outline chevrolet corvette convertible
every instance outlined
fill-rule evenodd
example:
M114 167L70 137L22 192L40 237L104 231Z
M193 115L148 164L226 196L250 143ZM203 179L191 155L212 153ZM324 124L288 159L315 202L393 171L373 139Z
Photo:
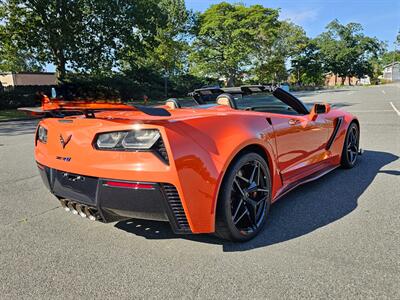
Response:
M291 94L281 89L268 86L257 85L231 88L205 88L196 90L190 94L191 98L183 100L170 99L163 105L154 107L82 101L66 101L44 97L42 107L24 109L29 112L48 116L40 121L35 136L35 157L39 171L45 185L60 202L64 209L82 217L103 222L113 222L134 218L168 221L176 234L216 233L221 238L236 241L246 241L257 235L263 227L268 217L271 204L299 185L316 179L338 167L351 168L355 165L359 154L360 125L356 117L342 110L332 108L327 104L317 103L310 107Z

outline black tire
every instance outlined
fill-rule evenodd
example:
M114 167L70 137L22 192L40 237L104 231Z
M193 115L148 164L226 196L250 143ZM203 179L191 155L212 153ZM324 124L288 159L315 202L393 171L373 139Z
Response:
M358 156L359 146L359 139L360 135L359 128L357 124L353 122L353 123L350 124L348 129L347 129L345 141L343 147L341 161L341 166L344 168L348 169L352 168L356 165Z
M256 153L251 152L242 154L233 161L225 174L219 194L217 206L216 231L216 235L224 239L242 242L250 240L257 235L264 226L269 210L271 202L271 181L268 166L263 157Z

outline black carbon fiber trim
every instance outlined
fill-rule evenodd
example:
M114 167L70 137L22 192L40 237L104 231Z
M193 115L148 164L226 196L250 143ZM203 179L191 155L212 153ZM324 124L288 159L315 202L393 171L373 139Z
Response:
M333 143L336 137L340 127L343 122L343 117L338 117L336 120L336 122L335 127L331 136L329 139L325 148L327 150L329 150Z
M191 231L187 218L185 213L176 187L170 184L162 184L162 186L167 202L170 212L171 216L173 219L175 224L170 223L175 226L174 231L181 233L190 233Z
M168 164L169 164L169 160L165 145L162 138L160 137L154 145L153 144L152 150L153 150Z

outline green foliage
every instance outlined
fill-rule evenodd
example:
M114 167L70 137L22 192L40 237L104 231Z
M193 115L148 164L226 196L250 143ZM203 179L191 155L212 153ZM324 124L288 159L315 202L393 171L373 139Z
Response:
M291 63L290 80L303 85L320 85L323 80L323 72L332 72L342 77L369 75L376 79L380 74L384 65L400 58L400 51L383 53L384 44L376 39L364 35L361 25L356 23L341 24L336 19L327 25L327 30L315 39L307 38L303 28L288 21L279 20L279 11L259 5L248 6L223 2L211 6L203 13L195 13L186 9L185 0L51 0L47 1L29 0L0 0L0 71L39 71L49 63L56 66L59 81L69 87L89 97L97 91L101 97L120 98L124 100L142 99L144 94L156 99L163 98L165 83L169 88L168 96L184 96L190 90L224 79L228 85L244 83L269 83L286 81L290 72L285 67ZM400 32L396 42L400 44Z
M64 85L60 87L59 91L71 98L85 98L108 99L119 99L123 101L141 101L144 95L148 96L151 100L166 100L164 93L164 79L162 75L151 69L141 68L124 74L102 75L92 76L88 77L80 74L69 74L66 79ZM210 84L210 80L208 80L187 74L173 76L168 79L169 91L167 97L184 97L190 92L207 84Z
M23 106L32 106L39 105L40 101L34 96L40 91L46 94L50 95L51 91L51 86L21 86L10 90L6 90L0 93L0 109L6 109L15 108Z
M266 8L260 5L255 5L248 7L241 4L231 4L224 2L212 6L200 15L197 34L196 38L193 44L193 50L191 55L192 67L193 72L202 76L225 77L228 85L233 85L239 78L244 73L249 70L260 42L265 43L270 43L270 39L276 35L276 30L279 26L277 10Z
M7 0L0 3L1 10L2 32L6 35L11 36L17 48L27 52L40 64L53 63L56 67L61 82L65 77L67 67L73 70L98 74L111 74L113 70L120 68L125 65L135 65L145 54L147 48L157 45L156 36L158 30L164 28L168 22L167 18L169 11L155 0L98 0L94 1L86 0L57 0L47 1L25 0Z
M168 12L159 22L154 38L154 44L149 47L143 60L143 65L154 68L164 75L171 76L181 73L187 65L187 55L189 48L189 46L187 42L188 34L192 25L193 17L193 13L187 10L185 6L184 0L162 0L158 4L162 12Z
M382 56L380 62L382 67L383 67L393 62L398 61L400 62L400 50L395 50L397 51L393 51L385 52Z
M282 21L272 34L256 44L255 59L254 58L255 66L254 70L255 76L255 82L261 83L286 81L288 75L285 64L288 58L295 56L305 48L308 41L304 30L299 26L287 21Z
M302 50L302 51L293 56L291 61L292 65L292 73L296 83L303 85L318 85L322 84L323 79L323 75L322 60L321 53L316 41L312 39L310 39Z
M366 74L372 76L373 72L373 68L370 62L371 58L377 57L384 50L384 45L378 39L365 36L362 32L362 26L357 23L349 23L345 25L340 24L338 20L334 20L326 26L327 31L323 33L317 38L318 44L321 50L321 56L323 59L323 65L326 72L330 71L342 77L342 84L346 76L352 77L353 76L360 77Z

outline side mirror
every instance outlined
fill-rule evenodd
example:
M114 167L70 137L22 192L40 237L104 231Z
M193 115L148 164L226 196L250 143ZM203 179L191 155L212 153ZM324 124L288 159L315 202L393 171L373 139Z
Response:
M316 103L311 110L310 115L310 119L315 120L319 114L321 114L328 113L330 110L330 106L331 105L327 104Z

